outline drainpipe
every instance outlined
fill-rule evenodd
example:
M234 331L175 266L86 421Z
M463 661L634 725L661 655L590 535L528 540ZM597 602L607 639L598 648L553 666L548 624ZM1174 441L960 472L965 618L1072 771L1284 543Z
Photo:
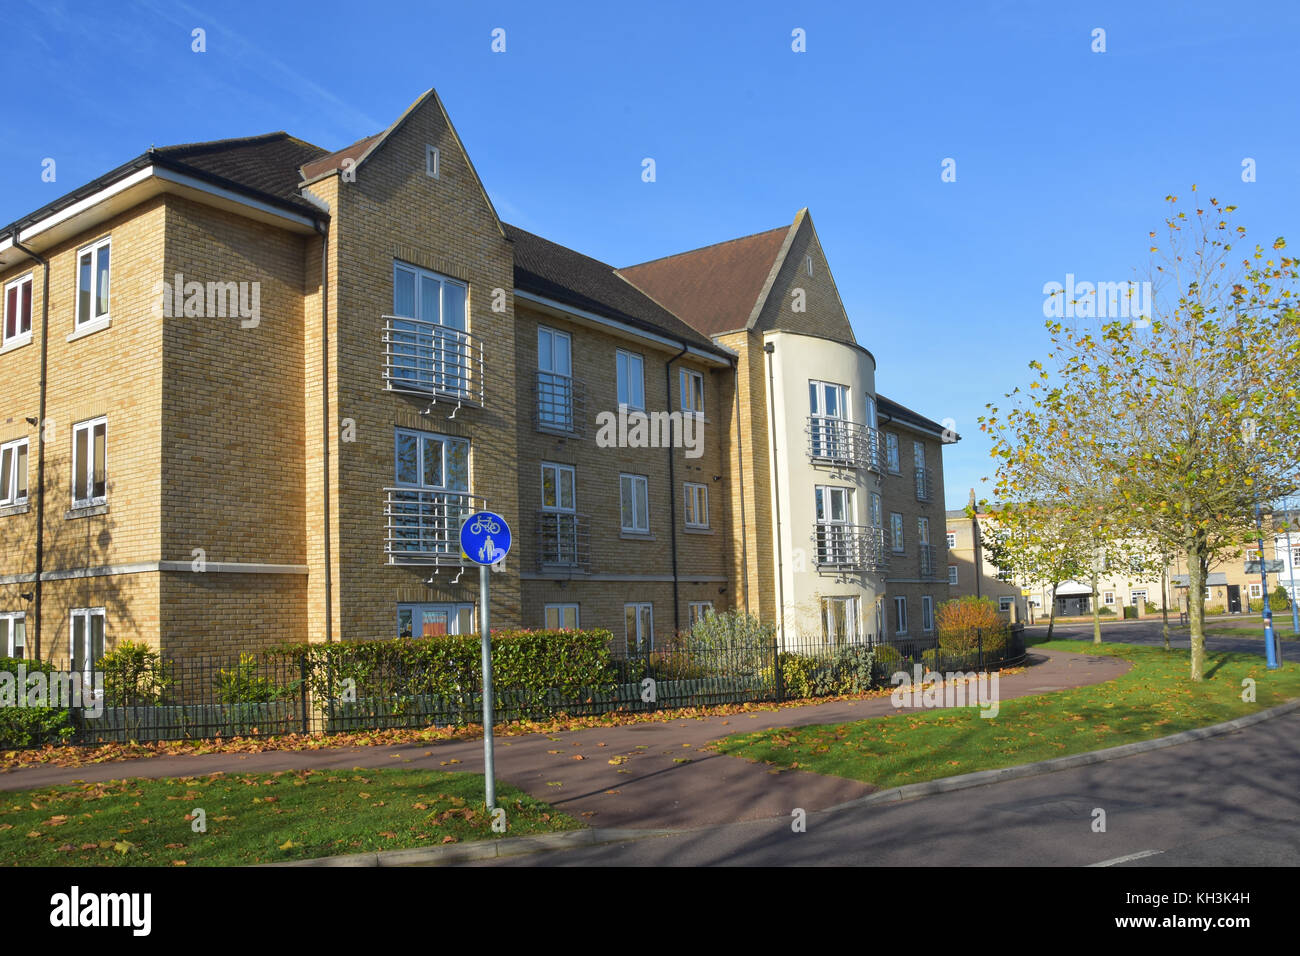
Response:
M668 450L668 460L670 495L670 546L673 586L674 634L680 630L679 586L676 535L676 496L674 458L674 450L671 435ZM688 351L688 346L683 341L680 351L669 359L665 367L667 387L667 397L666 406L670 416L672 412L672 364ZM671 432L671 416L669 420Z
M45 464L45 444L44 435L47 401L48 320L49 312L49 261L29 248L22 245L19 239L21 228L15 227L11 235L13 246L39 263L43 274L38 417L36 507L37 516L34 599L33 604L33 626L35 634L33 649L34 660L41 660L42 606L42 582L44 558Z
M781 535L781 521L779 479L779 469L777 465L776 449L774 376L771 356L774 352L774 343L768 342L762 347L767 356L767 366L769 381L768 403L771 436L770 441L774 501L776 524L776 544L779 624L782 648L786 648L785 631L783 579L783 561Z
M328 226L317 219L314 225L322 240L321 273L321 362L323 462L323 507L324 539L325 643L331 643L333 638L332 621L332 573L330 487L330 446L333 430L330 418L329 399L329 371L328 253L329 243Z
M738 469L737 473L740 497L742 546L741 582L746 614L750 613L748 581L747 530L745 495L745 484L743 476L743 449L741 429L740 381L740 368L738 362L732 362L735 376L736 436ZM1295 629L1300 633L1300 628Z

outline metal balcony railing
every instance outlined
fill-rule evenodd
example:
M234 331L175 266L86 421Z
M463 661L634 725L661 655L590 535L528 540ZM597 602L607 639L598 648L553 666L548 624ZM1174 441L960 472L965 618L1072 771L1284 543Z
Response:
M464 493L402 488L385 488L384 518L385 522L384 550L389 564L460 565L462 561L459 539L460 529L466 516L486 506L486 500L480 496Z
M808 417L806 432L808 436L808 455L814 463L838 464L849 467L879 470L879 449L878 432L870 426L840 418L813 415Z
M590 563L589 534L590 523L587 515L568 512L541 511L537 513L537 561L539 570L553 570L566 569L581 571L588 570Z
M841 524L816 524L811 539L814 546L814 564L819 569L838 569L854 571L879 571L887 567L887 553L885 549L883 529L866 526Z
M586 394L585 383L570 376L539 370L534 389L534 422L536 430L582 437L586 435Z
M932 499L933 495L933 471L927 467L918 467L915 472L915 481L916 499L919 501L928 501Z
M446 399L482 406L484 398L483 347L480 339L468 332L422 320L386 315L383 337L384 353L384 384L386 390Z
M932 545L922 543L919 547L920 571L920 576L924 578L938 578L938 570L936 560L936 548Z

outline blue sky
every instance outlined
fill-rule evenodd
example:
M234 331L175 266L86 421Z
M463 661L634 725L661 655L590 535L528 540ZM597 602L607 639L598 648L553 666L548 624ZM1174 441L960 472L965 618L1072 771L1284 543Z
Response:
M369 3L124 0L113 3L6 0L4 18L7 74L28 81L9 98L0 148L0 222L9 222L150 147L283 130L332 150L382 129L427 87L437 87L503 219L619 266L786 224L808 205L859 341L878 357L877 390L937 420L952 418L964 440L944 453L948 507L957 507L993 468L976 420L986 404L1027 379L1026 362L1044 356L1043 284L1066 279L1123 281L1146 269L1148 232L1162 223L1165 195L1198 192L1240 206L1237 218L1257 241L1292 234L1300 197L1300 141L1294 63L1300 6L1283 3L1124 3L956 2L908 5L717 3ZM641 182L641 159L656 159L657 182ZM207 31L207 53L191 52L191 30ZM45 157L57 160L57 183L40 181ZM491 30L506 29L506 53L491 52ZM941 182L941 161L956 159L957 182ZM790 50L794 28L806 30L807 53ZM1257 182L1242 182L1242 160L1256 161ZM1094 28L1106 30L1106 53L1092 52Z

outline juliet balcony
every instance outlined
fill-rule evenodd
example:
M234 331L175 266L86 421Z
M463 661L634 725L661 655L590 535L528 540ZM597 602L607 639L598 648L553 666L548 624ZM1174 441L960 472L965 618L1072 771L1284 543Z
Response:
M870 426L840 418L821 416L809 416L805 430L808 437L807 451L813 464L826 464L852 468L879 469L878 432Z
M934 490L934 477L933 470L926 467L918 467L915 471L915 492L917 501L932 501Z
M883 530L867 526L842 524L816 524L811 538L813 545L813 563L819 571L875 572L884 570L887 566L887 553L885 549Z
M544 572L567 571L584 573L590 569L590 520L587 515L570 512L541 511L536 514L537 542L537 569Z
M384 517L385 527L384 549L388 564L441 566L462 564L459 534L461 526L468 515L486 507L486 499L473 494L396 487L385 489Z
M534 386L534 426L538 431L574 437L584 437L586 433L586 387L584 382L571 376L547 371L537 371Z
M466 331L418 319L386 315L384 319L384 386L386 390L481 407L484 401L484 368L482 339Z

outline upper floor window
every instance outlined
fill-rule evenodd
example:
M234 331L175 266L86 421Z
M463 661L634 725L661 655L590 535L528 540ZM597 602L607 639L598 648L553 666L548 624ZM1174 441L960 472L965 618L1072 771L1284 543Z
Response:
M426 145L426 174L430 177L435 179L440 178L440 152L438 148L431 145Z
M870 492L870 520L872 528L883 528L881 498L878 492Z
M623 531L639 534L649 534L648 509L648 478L644 476L625 474L620 474L620 498L621 526Z
M688 623L692 628L714 613L714 606L712 601L700 601L696 602L690 602L688 606Z
M25 657L26 615L24 611L16 612L0 612L0 654L7 657L20 659Z
M575 510L575 471L574 466L542 462L542 505L544 510L571 512Z
M426 432L397 429L395 439L395 481L398 485L435 490L468 492L468 482L469 442L464 439L448 437Z
M102 417L75 424L73 439L73 507L84 507L106 503L106 418Z
M579 625L579 603L554 603L544 605L544 625L547 630L568 629L577 629Z
M887 467L888 471L895 474L900 473L899 443L897 435L892 433L886 433L885 437L886 441L886 449Z
M704 413L704 378L702 373L687 369L681 369L679 373L680 389L680 403L682 412Z
M641 355L618 350L616 359L617 373L617 400L619 405L625 405L631 409L645 410L644 373L644 362Z
M891 513L891 547L894 552L902 552L904 549L904 541L903 518L902 513Z
M110 240L106 238L79 251L77 270L76 326L80 327L92 322L108 320L109 315L110 273Z
M23 504L28 499L28 439L24 438L0 446L0 506Z
M956 533L946 533L946 546L951 549L956 547Z
M396 261L394 265L393 319L387 334L387 376L391 387L422 392L445 392L465 397L473 394L475 354L468 335L468 286L463 282Z
M685 523L687 528L705 529L709 528L708 497L708 488L705 484L691 483L684 483L685 507Z
M29 274L4 286L3 315L3 323L0 327L0 346L4 346L30 340L32 315L32 300L33 276Z
M954 586L958 584L958 565L948 565L948 583Z
M540 424L563 430L572 430L574 425L574 400L572 370L572 347L571 338L567 333L544 327L538 328L538 415Z

